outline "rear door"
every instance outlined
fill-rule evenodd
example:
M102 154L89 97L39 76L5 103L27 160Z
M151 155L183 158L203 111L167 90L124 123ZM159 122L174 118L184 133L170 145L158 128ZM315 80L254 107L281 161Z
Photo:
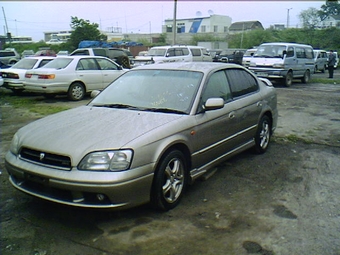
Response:
M76 75L78 79L84 83L86 87L86 91L91 91L97 89L102 89L104 88L102 71L100 69L97 63L94 58L82 58L81 60L80 58L76 67Z
M124 70L120 70L120 68L112 62L106 59L102 58L96 58L97 62L101 70L102 74L103 86L104 88L109 85L112 81L119 77L121 74L125 72Z

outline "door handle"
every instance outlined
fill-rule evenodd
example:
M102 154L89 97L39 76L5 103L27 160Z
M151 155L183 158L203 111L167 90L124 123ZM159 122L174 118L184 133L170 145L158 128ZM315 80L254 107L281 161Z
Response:
M235 112L233 111L231 112L230 112L228 116L230 120L231 119L235 118Z
M262 102L260 100L257 104L258 107L262 107Z

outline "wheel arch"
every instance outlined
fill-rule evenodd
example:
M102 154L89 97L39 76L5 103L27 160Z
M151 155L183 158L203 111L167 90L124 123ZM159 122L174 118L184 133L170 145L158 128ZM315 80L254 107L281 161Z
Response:
M79 80L74 80L76 81L72 81L69 86L68 88L68 92L69 91L72 85L77 83L81 84L84 88L85 89L85 93L87 93L87 89L86 85L83 81Z

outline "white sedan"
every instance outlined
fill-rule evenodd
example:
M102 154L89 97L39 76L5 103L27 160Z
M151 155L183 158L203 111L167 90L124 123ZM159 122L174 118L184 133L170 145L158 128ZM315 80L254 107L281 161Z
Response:
M98 56L64 56L62 57L57 57L42 68L27 71L25 77L24 86L25 90L38 93L42 93L46 97L53 97L58 94L66 94L70 100L81 100L88 93L94 90L101 90L108 86L115 79L127 71L121 67L121 66L107 58Z
M27 70L34 69L38 68L43 66L55 58L53 57L46 56L42 57L41 56L37 57L26 57L17 62L16 64L9 68L5 69L1 69L2 79L3 77L4 83L4 87L10 89L15 93L19 93L19 92L23 91L23 82L25 78L25 74Z

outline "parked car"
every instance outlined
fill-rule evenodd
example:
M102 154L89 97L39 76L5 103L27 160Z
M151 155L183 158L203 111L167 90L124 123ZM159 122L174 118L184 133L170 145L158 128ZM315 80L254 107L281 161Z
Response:
M273 43L264 43L259 46L250 63L249 68L252 71L258 76L267 78L273 81L281 81L284 85L288 87L292 85L294 79L301 79L301 82L306 83L310 82L311 75L314 71L314 55L312 46L304 44L281 42L277 42Z
M225 160L242 151L252 149L258 153L264 153L268 148L271 136L276 127L278 114L276 90L268 79L259 79L244 67L232 64L205 62L184 62L182 63L167 63L133 68L122 75L100 93L96 91L92 92L95 97L89 104L55 114L29 124L21 129L15 134L5 160L5 165L9 174L11 184L18 189L31 195L54 202L79 207L123 209L150 202L155 207L162 210L169 210L178 205L187 186Z
M24 90L23 84L25 77L26 70L35 69L43 66L55 58L53 57L27 57L22 59L10 68L0 70L2 76L4 80L4 85L7 89L11 89L14 93L19 93Z
M24 87L25 90L44 94L45 97L53 97L58 94L67 94L70 100L81 100L85 95L93 90L103 89L119 76L126 71L119 65L107 58L98 56L66 56L62 57L58 57L41 68L27 71L25 76Z
M171 46L158 46L150 48L147 55L143 56L136 56L135 61L135 66L139 66L149 64L157 63L157 64L161 63L176 62L206 62L204 61L212 62L212 58L209 52L206 48L199 46L192 46L176 45Z
M35 52L32 50L24 50L21 55L21 58L29 57L30 56L34 56Z
M338 53L334 51L333 53L335 54L336 58L336 62L334 66L334 69L336 69L338 65L339 61ZM328 57L330 53L331 52L327 51L327 70L328 68Z
M58 56L68 56L69 54L70 53L66 50L62 50L58 52L57 55Z
M255 54L257 50L256 48L253 48L246 50L242 58L242 65L245 67L249 67L250 63L251 60L254 54Z
M216 54L213 60L215 62L236 63L235 64L243 65L242 64L242 60L244 52L240 50L222 50L221 52Z
M0 50L0 60L3 66L11 66L18 62L21 58L20 54L17 53L15 49L8 49L4 50Z
M106 57L114 61L125 68L126 68L130 69L133 64L127 53L127 50L119 48L81 48L73 51L70 55L71 56L82 55L97 56L101 56Z
M36 52L34 56L49 56L56 57L56 54L54 50L48 49L42 49L44 50L40 50Z
M314 73L318 72L316 71L321 71L323 74L325 71L326 68L327 70L327 65L328 57L327 52L324 50L313 50L314 56L314 66L315 64Z

